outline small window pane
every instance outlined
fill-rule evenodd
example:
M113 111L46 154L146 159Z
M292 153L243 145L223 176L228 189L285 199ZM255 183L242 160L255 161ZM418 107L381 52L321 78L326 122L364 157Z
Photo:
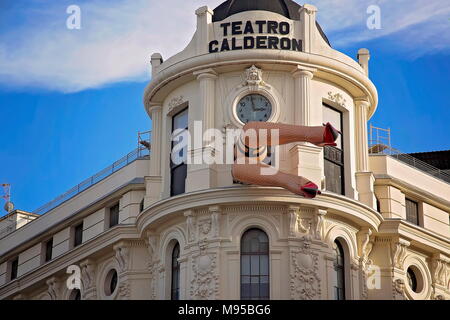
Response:
M110 223L109 227L112 227L118 224L119 222L119 204L117 204L109 208L110 212Z
M17 258L11 262L11 274L10 279L13 280L17 278L18 272L18 258Z
M326 159L324 161L324 170L326 179L326 190L329 191L333 192L337 194L343 194L343 167L330 161Z
M83 224L80 224L76 226L74 232L74 247L78 246L78 245L82 244L83 226Z
M323 123L325 123L329 122L333 127L342 132L342 113L336 110L324 105L323 110ZM337 146L335 147L341 149L342 149L342 140L340 135L336 141Z
M174 131L177 129L184 129L188 128L188 109L185 109L185 110L179 113L173 117L173 126L172 131Z
M409 199L406 199L405 204L406 202L406 220L416 225L420 225L419 224L418 203Z
M45 262L51 261L52 257L53 239L50 239L50 240L46 242L45 247L46 251L45 252Z
M339 240L335 240L334 245L333 245L336 257L334 264L335 276L335 300L345 300L345 268L344 251L341 244L340 244Z
M171 195L173 196L184 193L185 191L185 183L187 175L187 166L188 165L184 164L177 167L172 170L171 181Z
M269 254L268 237L262 230L256 229L250 229L243 234L241 241L241 299L252 300L269 299Z
M257 255L252 255L251 258L251 274L254 275L259 274L259 256Z
M172 263L171 290L171 299L174 300L179 300L179 294L180 272L180 265L178 260L180 255L180 247L178 243L177 243L173 249L172 254Z
M250 256L246 255L247 256L243 256L241 262L241 271L242 275L250 275Z

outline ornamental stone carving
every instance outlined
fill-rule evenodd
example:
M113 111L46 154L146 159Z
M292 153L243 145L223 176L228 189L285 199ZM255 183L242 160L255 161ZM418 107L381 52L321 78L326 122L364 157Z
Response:
M318 260L318 254L316 253L310 248L311 244L309 240L305 237L303 237L302 247L296 249L294 248L290 250L291 262L290 286L291 292L291 298L293 299L310 300L319 299L321 294Z
M400 240L392 244L391 245L391 257L393 266L397 268L401 269L403 268L403 264L407 251L407 247L409 246L409 242L405 240L400 239Z
M151 299L156 300L157 284L159 272L159 264L160 260L159 257L158 244L159 236L151 232L147 232L146 237L147 235L147 248L149 255L148 269L150 276L150 293Z
M317 209L314 215L313 220L313 235L316 240L322 240L324 239L325 227L324 218L327 212L326 210L318 209Z
M82 289L83 299L86 300L91 300L91 299L95 300L96 298L96 294L95 273L96 267L94 262L90 259L86 259L88 260L85 260L80 263L81 273L81 281L83 285L83 291Z
M51 300L57 300L59 299L60 291L60 284L59 280L55 277L51 277L46 281L47 287L48 285L47 293Z
M333 94L332 92L328 92L328 99L335 102L337 104L342 107L346 107L346 99L341 95L343 94L337 93Z
M373 239L371 239L372 232L370 228L363 228L358 234L358 247L359 259L360 275L361 291L361 295L363 299L368 299L368 288L367 284L368 276L369 269L372 262L369 258L371 252L373 247Z
M184 212L184 216L186 217L186 224L188 239L189 242L195 242L196 238L196 232L195 219L194 214L192 210L188 210Z
M115 249L115 257L118 263L119 267L119 271L122 272L126 271L128 269L129 257L129 248L125 242L121 242L113 246L114 251Z
M119 284L117 298L119 300L129 300L131 297L131 291L129 281L121 281Z
M217 255L207 252L207 245L205 241L201 241L199 244L199 253L193 256L192 265L193 277L191 281L191 288L190 290L191 298L201 300L209 300L218 299L219 295L219 277L217 271L217 267L216 263Z
M256 91L261 87L268 87L268 85L263 81L262 76L262 70L258 68L254 65L253 64L250 68L246 69L245 75L245 79L243 82L237 89L248 86L251 91Z
M404 280L400 279L397 279L392 282L393 287L393 300L405 300L405 285Z
M184 103L184 96L182 95L175 97L171 99L168 105L169 107L168 113L170 114L175 108Z
M219 207L217 206L213 206L208 208L211 215L212 237L217 238L220 236L220 220L221 212Z
M297 235L298 231L298 223L299 225L298 218L298 213L299 207L297 206L289 206L287 210L288 214L289 226L289 235L290 237L294 237Z
M204 219L200 221L199 222L199 232L202 237L206 237L208 236L210 232L212 227L211 220L210 218L206 218L208 219Z
M445 282L446 274L448 266L448 262L446 260L442 259L438 256L436 256L432 258L431 262L432 280L435 284L444 286Z

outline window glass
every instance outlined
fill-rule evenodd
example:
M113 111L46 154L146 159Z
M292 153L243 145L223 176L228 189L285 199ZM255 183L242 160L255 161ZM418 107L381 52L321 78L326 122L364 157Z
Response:
M45 262L51 261L52 257L53 239L53 238L46 242L45 247L46 251L45 252Z
M171 290L171 299L174 300L179 300L179 294L180 272L180 264L178 260L180 256L180 247L178 243L177 243L173 249L172 254L172 263Z
M345 268L344 255L344 251L341 244L340 244L339 240L335 240L333 247L335 254L336 258L334 263L335 277L335 287L334 285L335 293L335 300L345 300Z
M83 226L83 224L80 224L76 226L74 232L74 247L78 246L78 245L82 244Z
M326 124L328 122L333 125L333 127L342 132L342 113L325 105L324 104L323 111L323 122ZM339 137L336 141L337 145L337 148L342 149L342 140L340 135Z
M343 133L342 126L342 113L326 105L323 105L323 119L324 123L330 122L335 128L342 132L342 133L336 141L337 147L327 146L323 147L324 159L324 164L325 184L326 190L342 195L345 193L344 182L344 158L342 138Z
M185 182L187 174L187 166L186 162L187 158L187 141L184 140L188 138L187 137L186 132L181 132L172 138L172 149L170 162L171 174L171 197L185 192ZM188 108L179 113L173 116L172 121L172 133L178 129L188 129ZM176 148L181 143L186 144L182 149Z
M110 212L110 223L109 227L112 227L118 224L119 220L119 204L117 204L109 208Z
M406 220L416 225L420 225L419 224L418 203L409 199L407 199L405 200L406 208Z
M18 258L17 258L11 262L11 274L10 279L13 280L17 278L18 272Z
M259 229L250 229L243 234L241 241L241 299L248 300L258 300L269 299L270 295L269 274L269 241L266 233Z

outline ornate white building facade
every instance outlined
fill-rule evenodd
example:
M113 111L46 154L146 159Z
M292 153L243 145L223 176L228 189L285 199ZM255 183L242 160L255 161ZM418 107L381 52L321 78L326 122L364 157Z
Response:
M204 6L196 10L197 29L191 41L183 51L164 61L160 54L152 54L152 79L144 93L144 105L152 121L151 156L140 156L50 209L44 214L0 239L0 299L414 299L450 299L450 184L389 155L369 153L367 122L377 109L377 90L369 78L369 50L360 49L356 61L332 48L316 20L317 9L311 5L300 6L290 0L268 1L227 1L214 10ZM282 146L276 151L280 170L304 176L323 188L323 193L312 200L300 197L280 188L243 185L233 182L230 164L175 164L171 162L172 132L184 127L195 137L194 121L202 121L203 130L217 128L226 136L226 129L242 127L247 116L256 120L315 126L329 121L343 132L336 147L320 148L308 143L298 143ZM215 157L218 148L206 143L195 147L181 157L203 155ZM248 113L242 109L248 96L262 101L264 114ZM81 290L72 287L79 272Z

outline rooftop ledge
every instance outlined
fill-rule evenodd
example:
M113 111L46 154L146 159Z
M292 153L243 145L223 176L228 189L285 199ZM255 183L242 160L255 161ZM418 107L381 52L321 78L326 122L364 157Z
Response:
M13 213L17 211L21 215L17 215L19 220L13 222L9 224L5 223L8 216L3 217L0 221L0 239L1 239L15 232L32 221L39 219L44 215L58 208L62 205L111 176L117 172L131 164L137 160L148 159L150 151L147 147L140 146L106 168L100 171L64 193L30 213L26 212L26 218L21 210L15 210Z
M417 192L430 198L430 199L440 203L440 204L450 208L450 180L446 180L448 175L441 171L439 176L435 176L436 172L430 171L426 171L419 166L415 166L411 163L406 162L400 157L394 155L378 154L371 154L369 158L370 164L370 169L377 179L389 179L399 183L413 192ZM421 160L417 160L419 164Z

